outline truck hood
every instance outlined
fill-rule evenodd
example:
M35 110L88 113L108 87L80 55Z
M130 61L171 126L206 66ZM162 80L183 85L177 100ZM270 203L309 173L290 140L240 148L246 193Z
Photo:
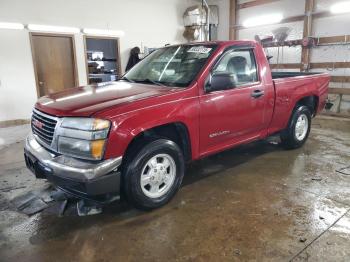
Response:
M126 103L130 103L139 100L162 95L175 91L175 89L160 86L144 84L132 83L121 81L95 85L91 85L67 89L61 92L42 97L38 101L35 106L38 109L46 113L57 116L90 116L97 112L108 108Z

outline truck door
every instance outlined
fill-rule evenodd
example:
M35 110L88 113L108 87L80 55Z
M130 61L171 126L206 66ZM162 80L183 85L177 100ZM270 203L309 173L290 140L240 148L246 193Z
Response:
M200 141L201 155L205 155L241 143L255 139L259 137L263 129L266 129L268 122L264 118L264 107L267 102L264 85L258 76L258 69L253 48L247 48L245 49L232 49L224 52L212 69L204 85L205 92L200 98Z

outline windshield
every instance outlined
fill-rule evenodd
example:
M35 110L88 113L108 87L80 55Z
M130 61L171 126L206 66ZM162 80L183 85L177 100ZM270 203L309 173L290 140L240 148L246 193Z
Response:
M170 86L186 87L192 82L215 49L217 45L182 45L178 46L170 46L156 50L133 67L130 71L126 73L122 79L134 82L146 83Z

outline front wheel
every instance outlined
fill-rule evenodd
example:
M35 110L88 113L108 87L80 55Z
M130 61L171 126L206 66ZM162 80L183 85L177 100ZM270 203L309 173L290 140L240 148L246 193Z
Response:
M184 158L181 149L172 141L165 139L157 139L157 140L150 142L144 146L137 152L134 155L125 168L124 177L124 189L128 201L136 207L142 209L148 210L160 207L166 204L173 197L180 187L184 173Z
M301 147L305 142L308 138L311 126L311 114L309 108L305 106L299 106L294 110L290 120L288 126L281 134L281 138L282 144L285 148L289 149L293 149Z

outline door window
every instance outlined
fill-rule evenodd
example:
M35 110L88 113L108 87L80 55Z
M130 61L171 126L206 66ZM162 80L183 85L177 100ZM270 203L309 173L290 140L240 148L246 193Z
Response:
M242 50L236 51L232 50L225 53L219 62L214 68L213 73L226 73L233 74L236 82L236 86L243 85L248 83L252 83L257 81L257 70L253 50Z

